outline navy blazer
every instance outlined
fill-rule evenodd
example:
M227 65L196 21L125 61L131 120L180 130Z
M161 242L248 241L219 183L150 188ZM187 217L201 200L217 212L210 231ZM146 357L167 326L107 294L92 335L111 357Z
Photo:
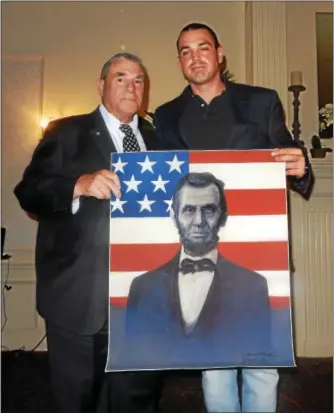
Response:
M283 108L277 92L270 89L235 83L223 80L228 91L234 116L232 131L223 149L241 150L266 149L289 147L300 147L303 151L306 160L307 174L301 179L289 177L290 184L296 190L308 198L313 182L313 176L305 147L299 141L295 141L286 126ZM190 86L186 86L181 95L157 108L154 115L154 124L156 128L156 133L165 148L173 150L182 149L192 149L187 138L187 131L183 125L182 118L191 93ZM205 136L203 136L203 150L205 150Z
M81 334L93 334L100 330L106 320L108 312L109 250L109 236L110 204L109 200L99 200L93 197L81 197L79 211L73 216L72 209L73 191L77 180L81 175L92 173L102 169L110 169L111 152L117 152L115 147L99 110L97 109L91 113L59 119L50 123L35 151L29 164L14 191L23 209L38 216L38 229L36 249L37 309L40 315L49 322L56 324L65 329ZM148 150L159 150L159 141L156 139L152 125L139 117L139 128Z
M265 278L259 274L239 266L219 256L214 277L205 302L197 322L191 333L186 332L181 312L178 288L178 256L171 261L157 269L136 277L131 284L126 313L126 331L128 342L134 344L135 350L126 352L129 358L134 352L138 355L132 358L131 367L145 368L145 365L161 368L175 364L195 366L208 366L209 361L218 366L225 363L229 365L246 363L254 357L258 359L269 354L271 350L271 317L267 283Z

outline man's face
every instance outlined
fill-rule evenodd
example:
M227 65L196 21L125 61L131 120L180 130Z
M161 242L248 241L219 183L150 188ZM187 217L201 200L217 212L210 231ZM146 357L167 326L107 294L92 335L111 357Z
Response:
M127 123L131 121L135 113L137 113L140 108L143 99L145 75L139 63L123 58L113 62L109 68L108 76L104 80L100 79L98 82L98 89L104 105L110 113L111 113L123 123Z
M199 29L197 30L192 30L181 33L178 44L179 54L179 60L182 72L189 83L197 85L202 85L207 83L212 80L215 76L219 75L220 67L223 57L222 47L215 48L215 44L211 34L205 29Z
M175 220L183 246L188 254L196 256L202 256L216 247L218 240L218 233L219 229L218 224L221 213L219 189L212 184L204 188L197 188L186 185L182 188L179 194L178 210L176 211Z

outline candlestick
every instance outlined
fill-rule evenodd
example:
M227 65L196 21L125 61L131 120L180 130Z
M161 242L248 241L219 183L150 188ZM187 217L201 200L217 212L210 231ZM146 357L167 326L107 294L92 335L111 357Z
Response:
M289 86L288 90L293 93L293 109L294 107L293 113L294 117L293 119L292 130L292 134L295 140L300 141L301 144L304 145L304 141L300 140L301 129L301 125L299 121L299 112L300 102L299 97L300 93L306 90L306 88L302 85L292 85L290 86Z
M300 71L295 71L291 72L291 85L293 86L297 85L299 86L303 84L302 81L302 72Z

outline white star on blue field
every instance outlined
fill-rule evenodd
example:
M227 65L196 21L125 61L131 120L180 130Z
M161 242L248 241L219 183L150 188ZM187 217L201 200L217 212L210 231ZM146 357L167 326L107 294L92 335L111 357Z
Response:
M171 203L177 182L185 175L189 172L189 153L186 151L172 151L168 152L133 152L117 154L112 154L111 165L111 170L119 176L121 183L121 199L116 199L113 195L111 198L111 217L122 217L126 218L133 217L166 217L170 216Z

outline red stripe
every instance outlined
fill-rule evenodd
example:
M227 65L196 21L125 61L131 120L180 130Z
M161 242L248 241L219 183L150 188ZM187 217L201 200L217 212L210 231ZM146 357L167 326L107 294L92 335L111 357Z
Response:
M279 215L286 214L287 211L286 206L286 193L285 189L261 189L257 190L251 189L253 190L226 190L225 192L229 215L235 216L238 215Z
M126 308L127 302L127 297L110 297L110 306L117 308Z
M228 208L228 214L231 216L236 216L240 215L244 216L251 215L249 216L260 215L283 215L287 213L286 202L286 190L282 188L280 189L231 189L225 191L226 200Z
M189 162L192 163L240 163L263 162L275 162L274 158L271 155L271 150L256 151L248 150L250 151L245 150L245 151L236 150L234 151L191 151L189 154Z
M289 307L290 303L290 298L286 296L284 297L279 297L273 296L271 297L270 298L270 305L272 309L281 309ZM127 304L127 297L110 297L110 304L112 307L125 309Z
M273 297L270 297L270 305L272 309L281 309L286 308L290 306L290 297L286 296L282 297L275 296L271 296Z
M257 242L219 243L218 248L221 255L235 263L251 270L263 271L286 270L289 268L288 259L288 244L285 240L281 242ZM112 271L148 271L158 267L171 259L176 255L180 248L180 244L147 244L141 245L132 244L122 245L120 244L112 245L110 251L110 267Z

